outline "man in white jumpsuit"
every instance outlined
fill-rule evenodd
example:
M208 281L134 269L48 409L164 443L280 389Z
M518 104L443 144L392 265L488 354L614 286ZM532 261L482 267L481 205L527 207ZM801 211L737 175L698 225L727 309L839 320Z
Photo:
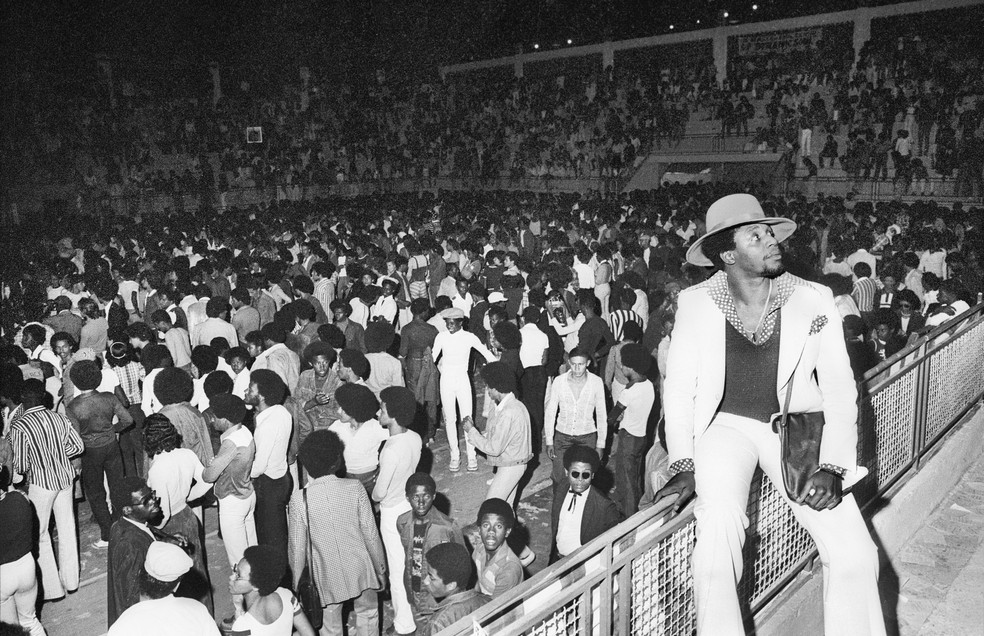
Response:
M472 348L484 356L489 363L496 359L494 355L476 335L463 329L462 324L466 316L461 309L451 308L443 311L439 314L445 321L448 331L439 333L434 342L433 349L433 358L440 371L440 394L450 453L449 469L453 472L460 470L460 450L457 427L459 412L462 419L472 416L473 410L472 388L468 368ZM467 470L473 472L479 470L475 448L466 438Z

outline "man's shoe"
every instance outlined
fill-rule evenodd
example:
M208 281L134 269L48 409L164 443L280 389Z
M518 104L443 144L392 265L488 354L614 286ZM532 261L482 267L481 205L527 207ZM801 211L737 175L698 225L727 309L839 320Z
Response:
M449 466L449 470L452 472L459 472L460 470L460 461L461 460L455 459L450 462Z
M106 541L101 539L96 541L91 544L93 548L101 549L103 548L107 548L109 544L108 541Z
M472 459L468 461L467 470L469 472L477 472L479 468L478 464L477 459Z

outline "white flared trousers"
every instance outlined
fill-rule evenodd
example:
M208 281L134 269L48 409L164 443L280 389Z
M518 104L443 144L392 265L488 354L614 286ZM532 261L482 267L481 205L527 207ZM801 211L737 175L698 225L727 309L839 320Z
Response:
M878 553L854 499L849 493L835 509L820 511L790 502L782 487L779 439L767 423L729 414L719 414L698 441L695 454L697 501L695 512L697 523L697 541L693 556L693 570L697 616L697 633L702 636L745 636L736 587L742 573L742 550L748 525L746 510L753 473L757 465L778 486L795 516L816 542L824 574L824 632L826 636L883 636L886 632L877 587Z

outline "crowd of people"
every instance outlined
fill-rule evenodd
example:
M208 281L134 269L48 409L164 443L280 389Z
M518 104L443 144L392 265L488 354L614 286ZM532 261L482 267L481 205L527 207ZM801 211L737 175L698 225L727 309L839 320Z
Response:
M721 121L721 134L753 134L755 148L789 152L791 168L803 167L809 176L817 176L819 168L833 168L856 180L892 180L902 194L936 195L936 181L954 179L953 193L959 196L980 196L984 189L984 109L984 88L978 72L984 59L969 34L953 30L960 20L974 20L975 9L966 14L941 12L937 15L872 24L872 37L860 49L856 65L849 24L826 27L813 45L784 55L730 55L728 79L715 95L709 115Z
M358 624L378 629L378 591L387 589L394 608L394 633L433 633L521 582L534 553L505 542L515 524L520 485L537 460L553 463L552 559L564 557L651 501L671 475L658 421L678 294L708 278L708 270L685 261L686 247L705 232L703 210L722 193L755 191L771 214L793 218L801 228L784 246L787 270L833 289L856 377L903 348L908 341L969 309L984 290L980 209L942 208L931 202L873 205L835 198L772 197L753 184L675 185L616 197L490 192L294 202L200 214L81 225L77 216L58 220L62 238L53 244L48 230L22 224L4 297L3 389L4 423L0 458L12 487L4 496L3 524L17 540L3 558L4 616L42 633L31 598L56 599L78 587L78 553L74 541L51 540L51 517L59 538L76 536L72 488L77 475L100 534L97 549L107 548L109 625L154 613L147 601L177 595L198 600L225 628L281 623L311 634L296 594L313 586L320 594L325 634L340 630L342 604L353 601ZM429 446L436 465L455 474L488 463L495 473L479 511L456 521L434 508L435 481L417 466ZM202 507L216 504L236 607L214 607L202 545ZM182 572L157 577L151 548L159 542L181 545L192 555ZM27 499L40 520L41 536L31 545ZM42 576L33 580L33 548Z
M427 81L391 79L380 73L358 86L328 84L307 68L295 78L255 76L228 68L217 94L201 68L196 81L150 79L122 68L93 79L67 99L52 82L24 80L15 107L19 144L8 148L32 182L71 183L88 202L119 196L196 194L207 200L236 189L280 187L286 198L303 198L304 187L413 178L426 187L439 177L497 180L501 178L614 178L627 174L653 147L681 140L691 119L720 119L721 133L752 136L751 148L788 153L790 169L804 168L810 176L830 166L857 180L895 180L901 192L934 195L937 181L953 179L956 195L977 197L984 189L984 146L981 129L984 90L979 79L982 59L969 34L953 33L953 23L976 16L972 8L965 14L942 11L925 19L876 22L855 63L850 23L823 27L812 45L778 54L741 51L736 40L729 45L727 80L718 84L710 55L653 52L656 64L617 66L591 72L573 64L558 75L478 78L465 73ZM249 127L262 128L262 143L247 143Z
M313 76L281 83L279 90L261 93L244 81L238 86L225 85L219 100L206 90L164 98L162 89L117 77L113 100L105 83L96 83L67 101L40 82L26 86L17 103L24 134L16 154L23 156L34 180L72 183L91 201L107 196L206 194L244 188L277 186L290 189L350 182L413 178L426 183L437 177L496 179L503 175L539 178L597 178L621 175L656 142L682 136L693 107L707 92L709 68L682 66L656 75L602 72L479 83L451 74L445 79L419 83L379 78L358 87L328 85ZM247 143L248 127L262 128L262 143Z
M379 633L381 597L393 604L392 634L434 634L520 584L536 554L513 537L524 482L539 462L551 467L550 561L565 557L647 505L675 478L694 469L667 449L663 396L674 333L700 338L696 320L674 332L680 293L715 289L711 269L687 256L707 233L705 214L716 199L737 192L755 194L770 217L786 217L799 227L782 245L785 271L831 289L855 381L905 349L908 344L980 303L984 285L984 209L937 205L928 171L962 182L956 193L982 193L980 53L964 39L933 38L923 31L896 39L877 34L863 49L856 69L845 29L828 29L811 55L732 57L726 86L715 88L711 59L645 73L620 70L493 82L456 78L411 85L380 77L360 88L327 86L311 75L259 89L243 77L215 97L205 84L188 93L148 88L118 75L112 96L106 81L65 102L39 81L17 98L21 168L48 179L79 181L89 196L200 192L201 208L127 219L65 213L50 224L26 218L10 229L2 292L0 497L2 621L44 635L36 609L79 589L76 489L84 494L107 564L106 600L110 635L180 628L185 633L341 634L350 609L360 633ZM812 171L812 156L862 180L894 174L930 197L914 203L869 203L829 196L774 195L763 183L685 184L618 195L491 191L382 194L351 199L280 197L266 205L212 207L215 193L250 186L297 188L350 181L447 176L488 179L502 175L566 178L613 176L640 162L653 144L681 138L694 112L722 119L723 134L748 134L758 104L768 118L757 141L786 149ZM495 472L479 506L456 520L440 509L435 467L452 475L478 471L483 462ZM216 506L233 605L216 607L204 547L203 510ZM262 127L263 143L247 144L246 127ZM764 334L778 327L759 317Z

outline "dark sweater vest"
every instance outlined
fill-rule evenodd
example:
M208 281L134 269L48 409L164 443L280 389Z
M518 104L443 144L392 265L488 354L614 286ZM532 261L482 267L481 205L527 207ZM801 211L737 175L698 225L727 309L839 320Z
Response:
M726 370L724 394L719 408L720 412L733 414L763 422L768 422L773 414L780 411L776 390L777 383L781 321L778 315L773 332L769 340L761 344L755 345L745 337L729 322L725 321L726 337Z

